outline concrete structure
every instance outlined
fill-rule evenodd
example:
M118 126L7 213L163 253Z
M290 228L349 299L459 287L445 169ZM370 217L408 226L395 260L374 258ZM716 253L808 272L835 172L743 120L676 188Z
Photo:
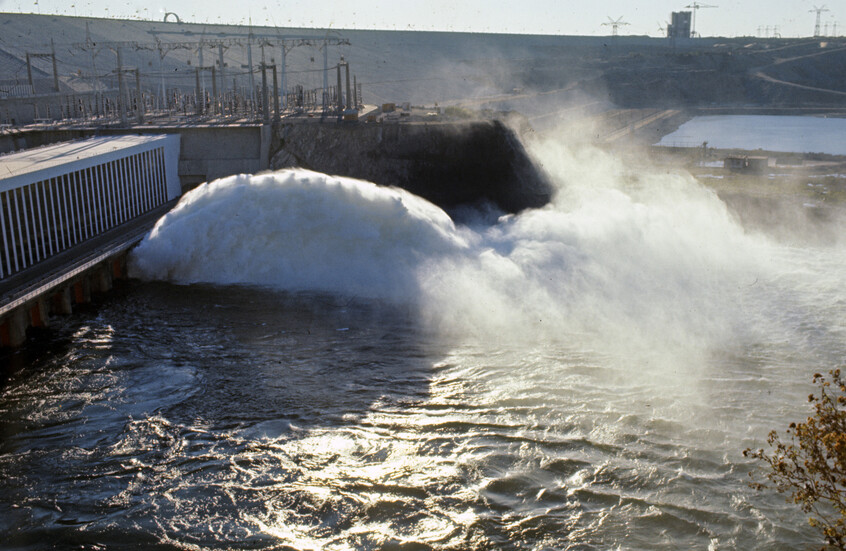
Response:
M488 201L506 212L518 212L524 209L540 207L548 203L554 191L545 173L532 162L514 130L498 120L453 121L440 123L418 121L409 116L402 122L330 124L282 124L277 129L271 146L271 169L302 167L330 174L359 178L383 185L403 188L449 211L463 205Z
M767 170L769 161L768 157L764 156L729 156L724 159L724 167L734 172L739 172L760 173Z
M54 143L106 135L123 136L142 132L146 135L176 135L179 140L178 175L183 191L204 182L238 173L256 173L268 169L272 134L270 125L245 124L235 125L206 125L198 124L175 126L139 126L124 128L94 128L90 127L32 128L0 134L0 152L8 152L36 147Z
M691 38L691 24L692 12L688 11L683 11L681 12L672 12L671 17L671 22L667 27L667 34L668 38Z
M122 136L94 138L0 156L0 280L149 211L179 196L181 191L176 171L179 147L179 136Z
M112 279L126 277L125 254L175 202L181 191L177 171L180 137L167 135L151 136L130 135L98 138L62 143L0 156L0 239L0 346L18 347L25 342L28 328L47 327L51 314L69 314L75 304L88 302L92 296L112 289Z

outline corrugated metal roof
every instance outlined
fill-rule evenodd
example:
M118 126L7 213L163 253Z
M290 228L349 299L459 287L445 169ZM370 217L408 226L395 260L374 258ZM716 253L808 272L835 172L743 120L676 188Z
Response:
M58 171L62 173L97 164L102 161L106 161L125 156L117 152L145 145L149 146L168 139L166 135L145 136L141 135L100 137L70 142L66 142L7 154L0 156L0 188L6 188L11 180L20 180L30 176L33 181L51 177ZM64 165L68 165L68 171L59 169Z

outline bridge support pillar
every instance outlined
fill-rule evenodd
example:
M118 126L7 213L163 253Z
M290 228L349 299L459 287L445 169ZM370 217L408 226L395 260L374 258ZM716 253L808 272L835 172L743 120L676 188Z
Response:
M71 287L64 287L52 295L51 299L52 313L63 315L68 315L72 313L72 308Z
M126 255L124 254L120 256L115 258L111 261L112 275L112 279L122 280L127 278Z
M40 328L44 328L49 326L49 312L46 300L39 298L29 306L29 326Z
M110 291L113 285L112 277L112 273L107 266L101 266L93 272L91 276L91 292L96 293L104 293Z
M22 346L26 340L26 332L29 322L26 311L21 308L16 309L0 323L0 342L2 346L16 348Z
M76 281L73 286L73 296L75 304L82 304L90 302L91 294L91 287L88 278L84 277Z

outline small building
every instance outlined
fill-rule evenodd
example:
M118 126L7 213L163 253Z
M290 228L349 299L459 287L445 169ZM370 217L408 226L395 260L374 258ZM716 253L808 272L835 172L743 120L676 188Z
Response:
M346 122L357 122L359 119L359 113L358 109L345 109L342 114L342 120Z
M688 11L684 11L680 12L671 12L671 23L667 25L667 38L691 38L691 24L692 12Z
M729 156L724 159L724 168L728 169L733 172L762 173L766 171L769 164L769 158L765 156Z

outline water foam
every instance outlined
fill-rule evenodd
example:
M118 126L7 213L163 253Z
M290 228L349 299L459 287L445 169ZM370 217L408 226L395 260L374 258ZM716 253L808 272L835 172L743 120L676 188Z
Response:
M776 246L761 236L747 233L716 194L687 175L630 168L619 160L594 148L566 146L557 141L535 144L531 150L560 187L555 201L547 207L501 217L495 225L473 228L455 225L441 209L410 193L365 182L299 170L231 177L205 184L187 194L173 211L164 217L132 255L132 275L183 283L200 282L265 285L286 290L311 290L416 303L424 323L447 333L490 339L544 342L594 338L598 348L643 365L695 364L715 349L726 349L772 330L783 274L793 268L775 265Z
M407 192L347 178L334 177L303 170L287 170L263 175L238 175L203 184L185 195L176 208L161 219L132 255L130 269L133 276L145 279L158 279L181 283L255 284L293 290L313 290L391 299L414 296L417 292L417 275L425 263L440 256L454 254L469 247L465 239L445 213L430 203Z

